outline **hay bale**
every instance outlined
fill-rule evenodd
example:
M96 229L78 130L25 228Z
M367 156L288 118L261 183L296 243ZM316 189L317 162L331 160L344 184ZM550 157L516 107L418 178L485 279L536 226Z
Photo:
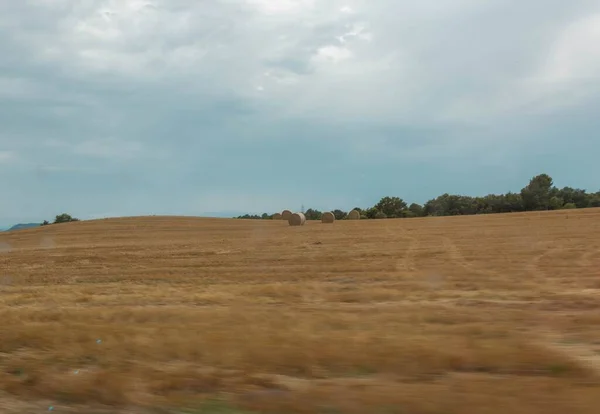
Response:
M335 219L335 215L331 212L324 212L322 215L322 220L321 218L322 223L326 223L329 224L334 223Z
M289 210L283 210L281 214L282 218L280 219L284 220L289 221L289 220L293 213Z
M348 213L347 218L349 220L359 220L361 216L360 217L360 212L356 210L353 210Z
M290 217L288 221L289 225L292 226L301 226L305 224L306 220L305 215L302 213L293 213Z
M272 219L275 220L282 220L282 214L278 213L274 213L276 214L273 214Z

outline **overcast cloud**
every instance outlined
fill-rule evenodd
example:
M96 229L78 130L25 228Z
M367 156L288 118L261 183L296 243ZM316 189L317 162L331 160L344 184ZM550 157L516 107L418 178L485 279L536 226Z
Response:
M520 189L532 175L547 171L559 185L571 185L598 192L600 141L600 3L596 0L418 0L347 0L26 0L0 2L0 178L1 182L0 225L48 218L65 211L82 218L146 214L194 214L235 211L258 212L312 206L323 209L373 205L381 196L394 195L419 203L447 191L475 195Z

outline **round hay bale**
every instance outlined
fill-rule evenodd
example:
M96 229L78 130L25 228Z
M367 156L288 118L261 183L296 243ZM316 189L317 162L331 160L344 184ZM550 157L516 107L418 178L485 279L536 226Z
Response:
M305 224L306 220L305 215L302 213L293 213L290 217L288 221L289 225L292 226L301 226Z
M324 212L322 215L322 220L321 218L322 223L325 223L330 224L335 222L335 215L331 212Z
M355 210L353 210L349 212L347 216L348 220L358 220L360 219L360 215L359 211Z
M289 221L289 220L293 213L289 210L283 210L281 214L282 217L280 218L283 220Z
M272 219L275 220L282 220L282 214L278 213L274 213L276 214L273 214Z

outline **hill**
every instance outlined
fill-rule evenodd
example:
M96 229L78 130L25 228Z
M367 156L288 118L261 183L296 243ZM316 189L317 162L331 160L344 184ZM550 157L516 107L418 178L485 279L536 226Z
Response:
M600 315L600 208L563 211L470 216L335 222L332 226L310 221L304 227L290 227L283 221L153 217L109 219L60 224L0 235L0 243L11 245L11 252L0 254L4 278L1 288L0 388L7 393L0 401L3 412L34 412L49 401L66 413L84 405L112 405L110 412L127 412L128 407L148 408L198 406L205 398L227 395L222 403L213 401L200 412L257 413L467 413L595 413L600 411Z
M39 223L19 223L21 224L17 224L7 229L6 231L10 231L24 229L36 227L38 227L42 225Z

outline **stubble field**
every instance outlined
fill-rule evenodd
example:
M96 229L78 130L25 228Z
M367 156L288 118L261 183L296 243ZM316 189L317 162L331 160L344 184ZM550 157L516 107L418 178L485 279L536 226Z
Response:
M327 226L316 221L295 229L284 222L164 217L125 218L64 224L0 234L0 413L38 413L52 408L56 413L291 413L448 414L551 414L600 413L600 208L587 210L465 217L342 222Z

